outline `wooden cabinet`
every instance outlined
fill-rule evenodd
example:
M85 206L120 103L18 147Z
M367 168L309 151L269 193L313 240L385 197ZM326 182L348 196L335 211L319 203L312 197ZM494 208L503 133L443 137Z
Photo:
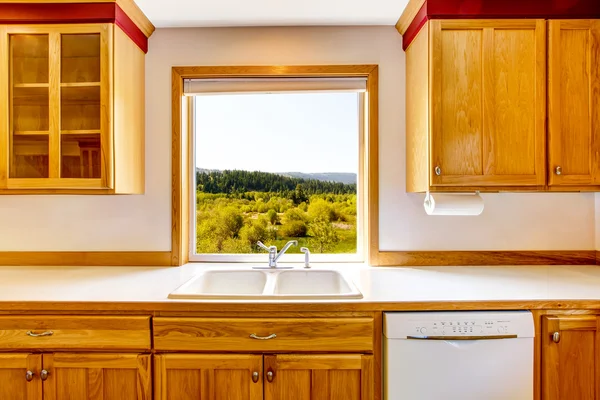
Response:
M575 315L573 316L544 316L542 322L542 400L551 400L575 399L580 400L600 400L600 317L595 315Z
M600 20L557 20L548 22L549 27L548 84L548 105L549 113L548 136L548 150L549 186L587 185L600 185L600 68Z
M67 353L41 354L0 354L0 399L5 400L65 400L69 399L86 400L119 400L123 399L140 400L151 400L151 388L150 355L134 354L89 354Z
M118 23L54 24L40 23L25 25L12 23L10 17L0 18L0 58L7 61L0 66L0 193L88 193L93 194L144 193L144 119L145 53L131 37L147 43L147 38L132 21L124 32ZM97 20L100 7L94 8L93 1L72 11L88 20ZM17 0L5 8L18 7L14 14L29 13L34 20L41 14L31 2L19 5ZM74 5L63 3L66 15ZM115 6L100 6L114 13ZM2 25L2 19L9 19L10 24ZM127 14L120 14L117 18L127 19ZM145 19L140 11L137 20Z
M38 354L16 353L4 354L0 353L0 399L5 400L42 400L42 382L39 378L39 372L42 368L42 355Z
M292 400L333 400L337 399L350 400L374 400L374 381L373 360L371 355L286 355L271 355L265 356L265 400L277 400L281 399Z
M441 190L454 187L532 187L545 185L546 51L546 25L544 20L431 20L421 31L407 51L407 190L413 192Z
M167 355L156 355L154 368L155 374L155 400L162 400L230 400L263 400L263 357L259 355L244 355L238 354L218 355L169 354Z
M373 360L371 355L347 354L294 355L286 354L264 356L264 367L262 355L223 354L219 355L168 354L155 356L155 391L157 400L177 399L182 400L217 400L224 399L247 400L322 400L370 400L374 399L374 379Z

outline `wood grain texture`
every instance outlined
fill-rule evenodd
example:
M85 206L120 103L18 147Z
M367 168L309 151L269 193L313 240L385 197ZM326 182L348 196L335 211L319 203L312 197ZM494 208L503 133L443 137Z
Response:
M183 100L183 79L222 78L311 77L339 78L348 77L365 77L367 81L368 137L366 152L367 157L368 177L366 200L367 208L367 225L365 241L369 263L376 266L379 244L379 178L378 169L379 165L378 134L379 122L378 65L307 65L305 66L193 66L172 68L172 230L172 265L182 265L188 262L190 253L189 220L190 208L187 203L189 175L191 168L189 164L190 144L190 125L186 113L187 101Z
M600 333L599 329L600 317L593 315L585 316L543 316L542 331L543 348L542 359L542 399L547 400L556 400L569 398L576 399L600 399L600 386L598 382L600 363ZM556 344L552 339L553 332L558 332L561 340Z
M0 265L11 266L167 266L171 265L171 252L0 252Z
M548 144L549 152L548 157L549 185L593 185L600 183L600 108L595 100L600 94L600 74L594 66L600 61L600 25L592 20L558 20L549 22L549 56L548 99L549 117ZM557 166L563 170L559 176L556 172Z
M16 316L10 317L2 316L0 320L0 349L33 349L37 350L60 349L70 350L77 349L112 350L130 349L135 350L149 350L151 346L150 317L88 317L46 316L42 318L33 316ZM51 336L31 337L27 332L38 334L46 332L52 332Z
M259 355L243 355L239 354L227 355L205 355L161 354L154 357L154 391L156 400L256 400L263 400L263 357ZM252 382L252 375L255 371L260 375L257 382Z
M42 366L42 355L38 354L13 353L11 354L0 354L0 398L3 400L42 400L42 382L39 378L39 372ZM27 371L34 372L34 379L30 382L26 381L25 376Z
M77 400L81 399L94 400L118 400L122 399L141 400L151 400L152 386L151 388L150 355L138 354L96 354L74 353L43 354L43 366L49 373L48 379L44 384L44 400Z
M114 27L114 54L113 58L114 68L114 95L114 111L112 116L114 124L114 140L115 188L117 193L138 194L143 194L145 190L145 55L123 32L120 28Z
M406 53L406 173L406 192L426 192L429 187L429 58L429 27L425 26Z
M273 376L273 382L265 382L265 400L291 399L304 400L374 400L373 382L372 355L304 355L286 354L284 355L265 355L265 373L271 372Z
M379 259L379 266L449 266L456 265L460 266L497 265L594 265L596 260L596 251L592 250L583 251L417 251L395 252L380 252Z
M433 186L545 186L545 22L541 20L430 20L431 106L432 163L429 174ZM442 171L439 176L433 172L438 165Z
M426 2L426 0L410 0L406 6L395 26L398 31L403 36L419 12Z
M52 32L49 36L49 133L48 156L49 164L49 173L48 177L52 179L60 178L61 142L60 144L61 108L60 88L61 54L61 35L57 32Z
M100 120L100 167L101 187L110 189L115 188L115 160L116 156L115 141L115 128L118 122L114 119L115 111L115 93L118 90L116 85L124 82L117 82L115 78L117 67L114 63L118 56L125 56L122 54L116 54L116 38L114 32L114 27L108 24L105 24L100 27L100 108L99 112ZM127 168L134 168L131 166L123 167L119 166L123 169L123 174L127 174ZM140 134L131 130L130 135Z
M247 352L318 351L338 352L343 351L352 351L373 352L373 318L325 318L289 319L285 318L269 319L255 319L251 318L239 319L217 318L204 319L198 318L166 318L158 317L153 319L153 331L154 347L158 350L231 351ZM250 337L251 333L263 338L275 333L277 337L270 340L257 340Z
M0 98L0 188L5 188L8 176L9 168L9 136L11 129L9 129L9 116L11 113L9 103L9 98L11 91L9 91L9 67L8 63L4 62L0 64L0 92L2 95ZM10 57L8 38L5 26L0 26L0 58L7 61Z

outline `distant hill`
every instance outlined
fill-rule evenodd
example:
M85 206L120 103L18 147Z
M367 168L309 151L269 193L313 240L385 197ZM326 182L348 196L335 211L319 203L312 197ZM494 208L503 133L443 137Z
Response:
M297 178L308 180L314 180L326 182L335 182L347 184L357 184L357 174L353 173L334 173L330 172L316 173L290 172L282 172L274 174L279 175L286 177ZM212 169L197 168L197 172L221 172L220 170Z
M350 184L328 180L308 179L289 176L279 174L256 171L228 170L223 171L202 169L197 169L196 174L197 189L206 193L228 193L228 194L249 192L253 191L258 192L264 192L287 193L296 191L297 186L300 185L305 195L330 193L337 194L352 194L356 193L356 181ZM303 174L303 176L309 176L317 174ZM323 176L328 174L319 174Z
M337 182L347 184L357 184L357 174L353 173L330 173L326 172L322 173L313 173L291 172L286 172L284 173L280 173L280 175L310 180L314 180L330 182Z

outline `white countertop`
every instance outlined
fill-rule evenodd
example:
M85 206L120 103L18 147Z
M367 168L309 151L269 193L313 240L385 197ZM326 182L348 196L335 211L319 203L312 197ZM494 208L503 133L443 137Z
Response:
M364 295L364 299L344 300L311 300L310 303L387 302L442 302L465 301L574 300L600 300L600 266L544 266L460 267L424 267L376 268L353 264L331 264L314 269L327 267L346 271ZM203 270L214 268L223 268L223 264L189 264L178 267L0 267L0 302L178 302L212 302L207 300L171 300L167 298L170 292ZM273 300L258 300L262 303L273 303ZM286 301L286 303L301 303L304 301ZM238 302L249 303L248 299ZM237 301L225 301L232 304Z

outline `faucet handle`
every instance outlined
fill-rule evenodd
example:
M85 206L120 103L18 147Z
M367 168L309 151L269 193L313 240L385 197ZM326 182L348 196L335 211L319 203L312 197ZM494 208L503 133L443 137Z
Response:
M300 250L305 255L304 259L305 267L303 268L310 268L310 259L309 261L310 255L310 250L306 247L301 247Z
M257 244L259 247L266 251L270 253L277 252L277 247L275 246L270 246L268 247L265 245L260 241L258 241Z

